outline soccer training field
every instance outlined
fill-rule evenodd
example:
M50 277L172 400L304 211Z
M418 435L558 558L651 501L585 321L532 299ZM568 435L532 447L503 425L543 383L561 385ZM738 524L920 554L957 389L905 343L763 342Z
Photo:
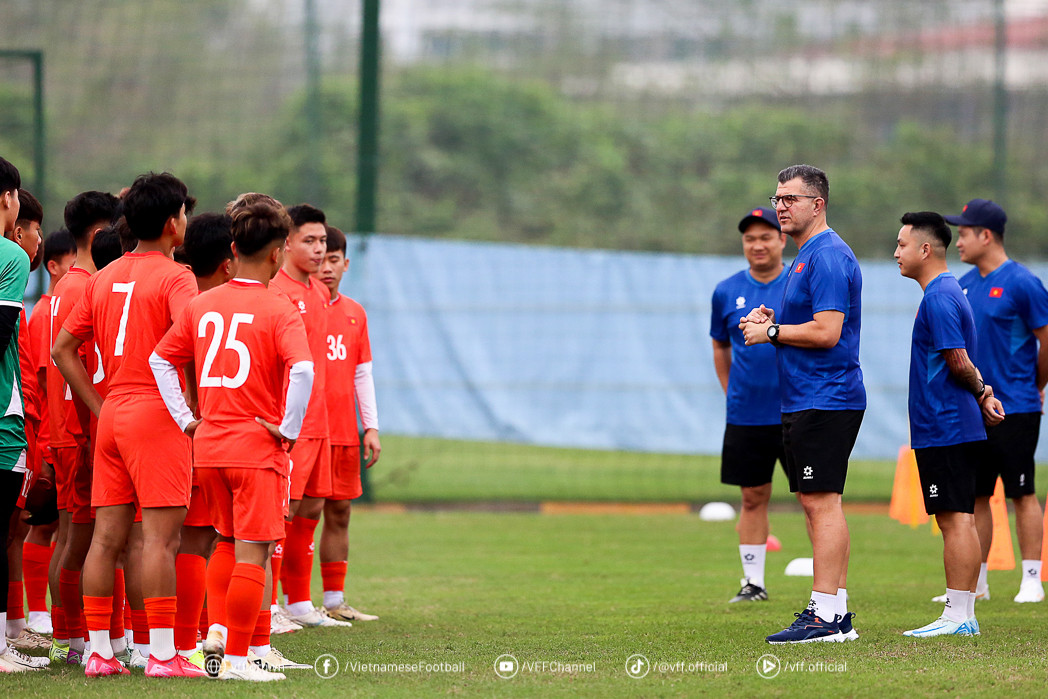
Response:
M906 639L899 632L932 621L942 609L928 600L942 591L941 540L925 527L914 531L879 514L850 514L853 539L850 591L859 642L770 647L762 638L784 626L806 601L811 579L782 576L788 559L809 554L801 514L773 513L772 526L785 548L768 556L769 603L727 604L738 588L739 564L733 523L704 523L695 515L567 515L459 512L392 512L360 508L353 516L348 601L383 618L348 629L307 630L275 638L276 645L294 660L312 662L324 653L333 655L341 670L326 681L312 670L295 671L280 685L251 685L204 680L146 680L138 670L130 677L87 680L79 667L5 677L0 683L4 696L281 696L640 696L753 695L912 696L938 695L1029 696L1044 694L1046 605L1015 605L1011 600L1019 581L1017 572L990 572L991 601L976 605L983 632L980 638ZM635 680L626 673L627 658L642 653L652 665L646 676ZM766 652L778 656L779 676L766 680L757 673L757 662ZM496 659L505 653L516 657L517 676L501 680L495 673ZM314 599L319 599L320 575L316 573Z

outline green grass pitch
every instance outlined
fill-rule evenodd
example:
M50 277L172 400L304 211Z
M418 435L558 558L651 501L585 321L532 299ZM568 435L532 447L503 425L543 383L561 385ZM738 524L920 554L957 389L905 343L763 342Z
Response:
M942 591L941 540L924 527L915 531L876 514L851 514L852 562L849 586L859 642L770 647L763 637L787 624L806 602L811 579L784 577L783 570L789 559L810 554L800 513L775 512L771 524L785 549L768 557L769 602L730 606L727 601L737 590L740 571L733 523L706 523L694 515L554 515L470 512L392 512L358 507L351 526L350 602L383 618L348 629L307 630L274 639L290 658L310 662L326 652L336 657L342 669L333 679L322 679L312 670L297 671L277 686L202 680L147 680L139 672L124 678L85 679L80 668L64 667L29 675L0 677L0 692L8 697L219 696L329 697L334 696L829 696L1030 696L1044 694L1047 605L1016 605L1010 600L1018 585L1017 571L990 573L992 600L976 605L983 632L978 639L953 638L913 641L899 632L931 621L942 609L929 599ZM453 672L352 670L349 664L459 664ZM499 679L493 665L501 654L513 654L524 667L511 679ZM626 660L634 654L646 655L653 667L646 677L634 680L626 674ZM773 652L783 667L777 677L764 680L756 671L759 657ZM592 670L556 671L571 666L592 665ZM319 573L314 574L315 599L320 599Z

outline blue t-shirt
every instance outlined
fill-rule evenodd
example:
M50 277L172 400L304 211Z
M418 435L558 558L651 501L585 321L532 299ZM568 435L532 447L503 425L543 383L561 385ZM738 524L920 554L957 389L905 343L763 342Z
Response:
M816 312L839 311L845 315L840 339L834 347L826 349L801 348L782 344L777 351L783 414L811 409L828 410L863 410L866 406L866 396L859 360L859 343L861 320L861 271L852 250L832 229L827 229L805 242L790 268L781 308L776 309L776 322L788 325L798 325L812 321Z
M753 278L748 270L743 270L719 283L715 289L712 299L710 336L721 342L732 342L732 360L727 393L727 423L735 425L781 425L781 404L778 373L775 368L775 348L770 344L746 345L738 321L751 310L763 304L772 309L780 305L787 276L785 268L777 278L767 283L762 283Z
M979 354L974 360L986 382L991 385L995 396L1001 401L1006 414L1041 412L1041 403L1036 381L1038 344L1031 330L1048 325L1048 292L1040 280L1021 264L1008 260L983 278L976 267L960 278L960 285L966 295L974 316L979 343Z
M986 435L980 409L974 396L951 373L941 351L949 349L966 349L971 358L976 354L976 329L973 314L955 277L947 272L938 276L927 285L913 327L911 348L908 401L911 445L914 449L945 446L986 439Z

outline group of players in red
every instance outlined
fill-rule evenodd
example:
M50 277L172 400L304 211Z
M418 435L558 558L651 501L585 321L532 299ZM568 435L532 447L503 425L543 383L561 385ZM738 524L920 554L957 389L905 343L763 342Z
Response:
M195 203L184 184L171 174L141 175L120 197L94 191L78 194L65 207L66 228L47 237L40 255L52 280L19 338L25 397L29 472L23 490L32 525L53 472L58 525L31 526L24 543L8 550L22 561L31 608L28 622L22 616L22 582L9 586L7 638L13 649L0 656L0 671L41 670L48 658L27 656L16 649L48 648L51 662L83 663L87 676L126 674L137 665L151 677L194 676L261 681L284 680L283 670L312 667L289 660L270 645L270 634L377 619L348 605L344 598L351 501L361 495L360 468L373 465L381 451L365 309L337 291L348 264L345 235L327 224L323 212L307 204L287 208L265 194L242 194L221 213L188 217ZM315 531L323 515L320 548L324 600L317 608L310 597ZM46 558L52 602L49 620L41 609L40 568ZM6 234L34 256L26 219ZM277 582L282 583L286 607L277 603ZM33 213L38 246L41 213Z

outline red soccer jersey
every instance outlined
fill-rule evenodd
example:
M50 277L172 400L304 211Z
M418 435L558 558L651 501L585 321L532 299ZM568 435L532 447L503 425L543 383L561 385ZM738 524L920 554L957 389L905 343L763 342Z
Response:
M51 298L50 309L49 337L47 347L46 392L48 396L48 410L51 432L50 443L52 447L70 447L86 442L89 431L89 412L80 400L73 396L61 374L50 358L50 351L65 321L83 295L91 276L86 270L72 266L58 282ZM80 357L100 393L104 394L104 374L100 369L97 350L93 343L86 343L80 349Z
M312 278L308 286L292 279L282 268L270 283L286 294L294 306L298 308L304 322L315 369L314 382L300 437L321 439L328 437L328 423L327 404L324 394L326 378L327 328L327 311L326 306L330 298L327 288Z
M194 435L194 462L196 467L286 467L287 459L281 458L281 446L254 418L259 417L273 424L281 424L284 412L284 378L292 364L312 360L305 327L298 310L285 299L267 290L261 283L234 280L202 294L190 304L157 346L155 352L178 368L193 359L197 376L200 413L203 421Z
M44 294L34 306L28 321L28 329L32 354L30 371L36 384L37 404L36 408L41 420L37 438L41 453L46 455L50 442L50 421L45 380L42 384L39 379L40 371L45 371L50 362L50 321L51 295Z
M33 356L32 343L24 308L19 313L18 348L22 390L24 417L28 419L39 420L38 403L38 390L36 377L33 368Z
M372 361L367 328L366 312L359 303L339 293L338 298L328 304L327 363L327 381L325 390L327 402L331 445L354 446L359 445L355 391L355 375L357 365Z
M79 339L86 341L94 338L101 351L102 363L108 382L108 397L131 395L160 395L147 360L157 343L186 306L198 293L195 277L190 271L159 252L127 253L89 279L84 295L62 327Z

